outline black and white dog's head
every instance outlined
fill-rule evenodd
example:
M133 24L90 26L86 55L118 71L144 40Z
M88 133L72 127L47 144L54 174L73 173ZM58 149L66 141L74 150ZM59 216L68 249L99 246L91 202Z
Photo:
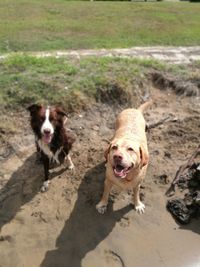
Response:
M37 138L42 140L45 144L50 144L56 132L62 129L67 119L67 115L61 108L52 106L52 107L49 106L45 107L41 105L35 104L34 104L27 108L30 112L31 118L31 126Z

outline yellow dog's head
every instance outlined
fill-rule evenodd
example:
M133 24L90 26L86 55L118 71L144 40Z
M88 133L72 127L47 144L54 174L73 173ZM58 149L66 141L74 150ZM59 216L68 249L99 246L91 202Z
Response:
M137 168L141 168L146 165L147 165L149 157L147 149L141 144L137 141L127 138L123 138L121 139L120 138L112 140L109 146L106 150L105 153L105 157L108 163L110 163L113 169L114 175L117 177L122 178L126 178L127 174L133 169Z

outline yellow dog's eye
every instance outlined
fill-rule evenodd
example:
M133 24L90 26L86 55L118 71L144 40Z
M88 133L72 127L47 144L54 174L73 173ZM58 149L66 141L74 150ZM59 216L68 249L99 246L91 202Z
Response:
M118 146L117 148L117 145L113 145L112 148L113 150L117 150Z
M134 150L131 146L130 148L129 146L128 151L134 151Z

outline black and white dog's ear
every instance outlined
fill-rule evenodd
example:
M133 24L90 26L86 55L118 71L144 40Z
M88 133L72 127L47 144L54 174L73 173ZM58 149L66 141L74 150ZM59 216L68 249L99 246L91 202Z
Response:
M61 116L63 120L63 121L64 126L67 121L68 117L67 118L67 113L61 108L60 107L56 107L56 111L59 116Z
M27 109L30 113L31 115L39 111L42 107L42 105L38 104L33 104L28 107L27 108Z
M56 107L56 110L57 114L63 116L63 117L67 117L67 113L61 108L60 107Z

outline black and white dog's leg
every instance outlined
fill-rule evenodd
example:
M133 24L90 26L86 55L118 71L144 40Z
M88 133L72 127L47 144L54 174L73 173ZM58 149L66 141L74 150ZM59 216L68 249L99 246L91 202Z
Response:
M44 168L45 180L41 188L41 192L43 192L47 191L50 183L49 176L49 160L48 156L47 156L43 153L42 152L42 156Z
M67 156L68 165L69 163L68 169L73 170L74 168L75 167L69 154Z
M38 144L38 141L36 137L35 136L35 141L36 149L37 153L36 151L36 163L41 164L42 163L42 159L41 150Z

